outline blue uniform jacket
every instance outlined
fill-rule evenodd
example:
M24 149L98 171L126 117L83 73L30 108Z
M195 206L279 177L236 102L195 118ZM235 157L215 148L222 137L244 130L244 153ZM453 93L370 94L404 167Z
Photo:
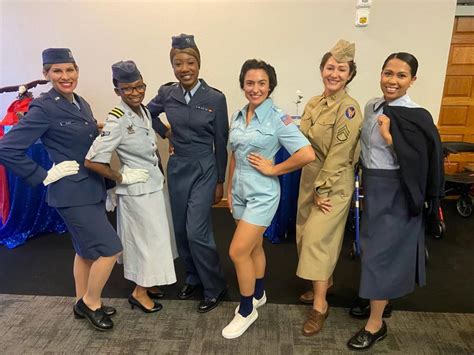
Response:
M53 207L65 207L78 206L97 203L103 200L105 191L104 180L97 174L84 167L84 159L91 145L98 133L98 128L89 105L81 96L75 95L75 99L79 103L81 110L68 101L55 90L51 90L31 102L28 113L21 119L19 123L0 140L0 163L22 178L29 184L33 186L41 183L47 177L47 171L26 155L25 151L40 138L49 154L50 159L56 164L68 160L76 160L80 166L78 174L65 177L53 183L48 186L47 203Z
M157 116L165 112L172 129L171 144L172 142L176 156L195 157L200 157L215 153L218 177L217 183L225 182L225 177L227 161L228 121L227 105L225 95L219 91L207 85L204 80L200 79L201 84L189 103L185 101L182 89L178 83L171 83L161 86L155 98L151 100L148 106L153 119L153 127L164 139L167 128Z

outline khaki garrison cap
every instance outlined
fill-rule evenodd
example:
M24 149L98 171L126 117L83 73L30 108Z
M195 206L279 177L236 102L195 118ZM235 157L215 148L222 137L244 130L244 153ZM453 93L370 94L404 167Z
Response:
M333 56L338 62L348 62L354 60L355 54L355 44L342 39L340 39L336 44L330 51L330 52Z

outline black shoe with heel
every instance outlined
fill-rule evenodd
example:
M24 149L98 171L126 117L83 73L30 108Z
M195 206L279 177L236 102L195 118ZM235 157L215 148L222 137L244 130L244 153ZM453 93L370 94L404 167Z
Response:
M361 319L368 319L370 315L370 301L366 299L357 298L353 303L348 313L354 318ZM390 318L392 314L393 307L390 301L385 307L383 313L383 318Z
M82 298L74 305L74 313L76 317L82 317L88 319L92 326L97 329L103 331L108 330L113 328L113 323L109 316L104 313L102 307L95 310L91 310L84 302Z
M382 321L382 325L380 329L376 333L372 333L363 328L358 332L348 341L347 345L350 349L355 350L365 350L370 348L374 343L384 339L387 335L387 326L385 322L386 321Z
M117 312L117 311L114 307L110 306L103 305L101 308L106 315L110 317L114 316ZM73 313L75 318L77 319L81 319L86 318L78 313L77 312L74 306L73 307Z
M162 309L162 305L160 303L156 302L154 302L154 305L152 309L147 308L142 304L132 295L130 295L128 299L129 304L131 305L131 309L133 310L135 306L142 310L143 312L148 313L152 313L160 311Z
M156 292L152 292L148 290L147 291L147 295L152 299L160 299L164 297L165 295L165 291L160 288L156 288Z
M226 286L224 289L217 297L213 298L206 298L199 303L198 308L198 312L200 313L204 313L210 311L216 307L221 302L223 298L226 294L228 290Z

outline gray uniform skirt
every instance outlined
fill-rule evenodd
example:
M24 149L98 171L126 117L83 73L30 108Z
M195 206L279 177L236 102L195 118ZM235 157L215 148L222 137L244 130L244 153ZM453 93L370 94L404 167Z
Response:
M424 222L422 214L415 216L409 215L408 204L401 182L399 170L391 170L369 169L363 168L363 176L364 196L360 238L361 256L361 276L359 296L366 299L381 300L397 298L413 292L416 281L421 286L426 284L425 272Z
M57 208L58 212L66 224L71 235L75 253L85 259L95 260L102 256L112 256L122 251L122 244L116 232L108 220L104 203L104 201L96 204L70 207Z

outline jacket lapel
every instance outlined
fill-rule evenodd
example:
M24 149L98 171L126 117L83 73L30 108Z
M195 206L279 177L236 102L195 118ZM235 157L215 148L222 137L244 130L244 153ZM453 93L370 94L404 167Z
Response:
M60 109L83 120L90 121L94 119L91 117L89 118L83 111L87 113L87 108L84 107L86 106L84 103L79 97L80 96L75 95L75 97L81 107L82 111L80 110L71 103L69 102L60 94L53 88L48 93L57 106Z
M174 86L171 92L171 97L185 105L187 105L183 92L180 85L179 84Z
M208 94L209 90L209 88L205 81L199 78L200 82L200 86L194 94L190 103L193 106L198 106L204 102L208 102L209 98Z

